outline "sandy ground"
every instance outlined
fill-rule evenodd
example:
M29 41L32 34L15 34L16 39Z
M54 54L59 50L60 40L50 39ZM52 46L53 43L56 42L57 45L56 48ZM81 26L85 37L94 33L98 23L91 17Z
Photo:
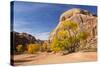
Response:
M30 65L43 64L51 64L64 63L69 63L78 62L91 61L96 61L97 59L97 53L95 52L76 52L78 53L73 53L66 55L60 56L62 55L57 54L47 53L31 54L26 54L18 55L14 55L14 63L15 67L17 65Z

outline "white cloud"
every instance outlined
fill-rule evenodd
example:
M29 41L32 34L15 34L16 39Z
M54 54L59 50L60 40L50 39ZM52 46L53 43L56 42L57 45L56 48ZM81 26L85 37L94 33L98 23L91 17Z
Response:
M40 33L33 35L37 38L35 39L47 40L50 32L41 32L43 33Z

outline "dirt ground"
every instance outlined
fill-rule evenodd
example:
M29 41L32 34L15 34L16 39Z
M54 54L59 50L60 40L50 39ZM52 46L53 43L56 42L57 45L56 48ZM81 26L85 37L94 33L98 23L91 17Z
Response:
M43 52L45 53L33 54L28 54L14 55L14 64L15 66L20 65L32 65L47 64L51 64L66 63L70 63L79 62L92 61L96 61L97 59L97 52L81 52L73 53L66 55L60 56L62 55L50 53Z

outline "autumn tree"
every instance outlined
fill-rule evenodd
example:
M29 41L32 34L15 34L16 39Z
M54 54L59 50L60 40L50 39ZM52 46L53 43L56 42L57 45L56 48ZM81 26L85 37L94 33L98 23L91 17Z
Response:
M55 51L53 52L58 52L64 49L63 48L63 47L60 40L56 37L53 39L53 41L51 45L51 50Z
M29 44L28 47L28 53L32 54L38 52L40 48L41 47L37 44Z
M82 42L86 40L88 36L88 33L84 31L79 31L79 27L77 23L72 21L62 21L61 24L61 26L60 26L58 31L57 34L52 41L51 45L51 49L56 52L68 50L70 52L75 52L75 49L78 48L79 48L80 44L80 42Z

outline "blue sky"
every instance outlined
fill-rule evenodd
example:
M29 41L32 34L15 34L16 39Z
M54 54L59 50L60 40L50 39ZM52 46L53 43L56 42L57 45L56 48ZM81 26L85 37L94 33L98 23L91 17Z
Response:
M48 37L51 31L56 27L59 22L59 18L60 16L63 12L72 8L78 8L87 10L95 14L97 14L97 7L95 6L86 6L76 5L60 4L50 4L42 3L30 2L14 1L12 7L13 5L14 10L13 8L13 15L14 15L13 17L14 31L19 32L25 32L31 34L37 38L38 39L44 40L48 39Z

